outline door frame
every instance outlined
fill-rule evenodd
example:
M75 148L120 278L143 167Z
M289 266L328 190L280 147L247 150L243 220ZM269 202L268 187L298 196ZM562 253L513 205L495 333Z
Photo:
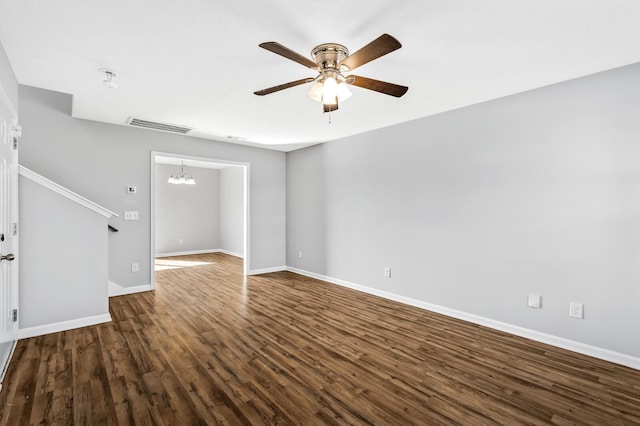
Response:
M151 151L150 178L150 197L151 201L150 210L150 237L151 242L150 247L150 289L155 291L155 219L156 211L155 206L156 190L155 186L156 172L156 157L172 157L177 159L192 160L221 164L232 166L238 166L243 168L243 182L244 218L243 222L244 226L243 253L243 275L249 275L250 269L250 187L249 183L250 179L250 165L249 163L224 160L207 157L203 157L184 154L172 153L155 151Z
M12 303L13 309L19 309L19 226L18 167L18 149L16 149L15 156L15 164L12 164L12 200L11 213L12 219L10 223L15 223L17 232L15 236L11 236L13 245L12 249L15 259L12 263L11 277L13 289L12 294ZM11 136L19 139L18 112L0 82L0 101L6 108L9 114L10 128L7 129ZM14 338L8 356L6 365L0 365L0 391L2 388L2 383L16 347L19 334L19 314L14 324Z

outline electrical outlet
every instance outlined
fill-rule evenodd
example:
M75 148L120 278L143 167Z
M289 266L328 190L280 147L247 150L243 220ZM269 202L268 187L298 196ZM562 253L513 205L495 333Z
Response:
M299 250L298 254L298 258L301 259L303 258L303 251L301 250Z
M131 272L139 272L139 263L132 263L131 266Z
M572 302L570 302L569 312L569 316L574 318L583 319L584 316L583 305L582 303Z
M385 266L384 271L384 277L389 278L391 277L391 270L390 266Z
M137 211L125 211L124 214L124 219L125 221L132 220L138 220L139 218L139 212Z
M184 239L183 238L179 238L178 242L181 246L184 242Z

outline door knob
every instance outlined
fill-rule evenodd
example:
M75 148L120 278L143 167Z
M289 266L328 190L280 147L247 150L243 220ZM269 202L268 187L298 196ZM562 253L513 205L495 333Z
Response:
M9 261L13 261L15 258L14 254L8 253L10 254L5 255L1 255L0 253L0 261L6 260Z

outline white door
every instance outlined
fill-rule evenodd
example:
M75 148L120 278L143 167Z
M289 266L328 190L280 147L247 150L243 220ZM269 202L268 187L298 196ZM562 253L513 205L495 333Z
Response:
M0 260L0 388L11 355L17 339L18 329L17 314L18 290L17 280L18 276L17 261L13 261L17 255L18 244L17 229L18 216L17 179L17 140L14 149L14 127L17 121L2 98L0 96Z

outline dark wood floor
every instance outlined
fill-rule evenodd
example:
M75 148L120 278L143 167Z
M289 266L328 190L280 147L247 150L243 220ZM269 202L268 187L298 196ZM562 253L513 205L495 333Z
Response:
M469 424L590 424L607 425L640 424L640 371L612 364L286 272L243 278L240 260L221 253L162 259L165 266L184 266L157 272L157 291L112 298L109 305L114 322L20 341L0 394L0 420L3 425L33 424L88 425L106 424L135 425L256 424Z

